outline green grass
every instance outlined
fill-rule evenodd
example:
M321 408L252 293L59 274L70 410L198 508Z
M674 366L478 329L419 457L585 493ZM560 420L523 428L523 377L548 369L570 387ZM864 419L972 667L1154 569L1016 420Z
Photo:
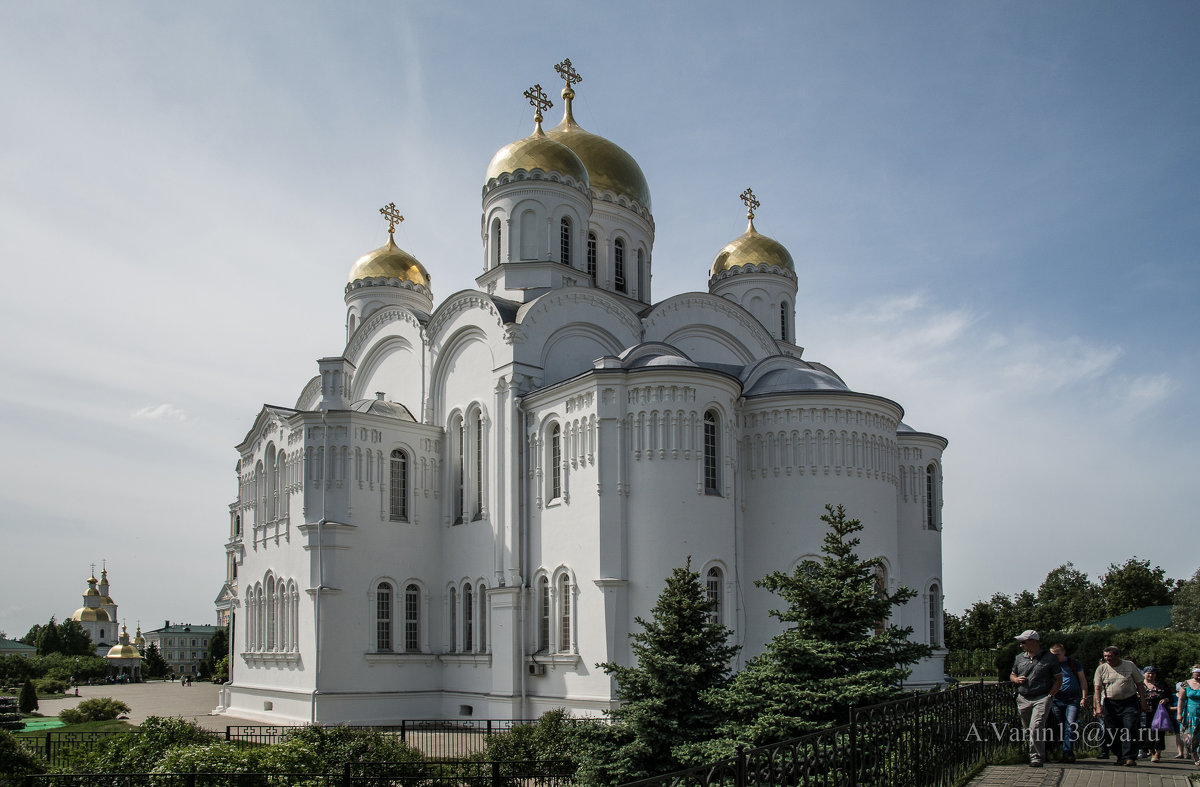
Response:
M98 721L67 725L54 729L50 731L56 733L65 732L126 732L136 730L137 727L124 720L109 720L107 721ZM20 737L36 737L44 735L46 731L16 731L14 734Z

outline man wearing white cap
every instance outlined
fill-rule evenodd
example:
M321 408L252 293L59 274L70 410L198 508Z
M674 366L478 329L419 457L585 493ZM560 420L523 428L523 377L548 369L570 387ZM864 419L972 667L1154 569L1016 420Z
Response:
M1018 688L1017 706L1023 727L1029 741L1030 767L1042 767L1045 757L1048 712L1052 697L1058 692L1061 684L1061 669L1057 657L1049 651L1042 649L1038 632L1034 630L1027 630L1015 637L1023 651L1015 657L1010 679Z

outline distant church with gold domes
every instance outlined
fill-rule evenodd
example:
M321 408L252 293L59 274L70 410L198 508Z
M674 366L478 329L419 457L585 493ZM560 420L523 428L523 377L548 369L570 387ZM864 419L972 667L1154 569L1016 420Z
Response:
M103 657L107 655L111 647L119 642L119 634L117 630L117 605L110 594L110 587L106 568L102 569L100 580L95 577L94 570L87 580L87 589L83 594L83 606L77 609L69 616L70 620L77 621L89 635L96 648L96 655Z
M226 534L227 578L216 605L231 627L230 681L222 690L219 711L262 721L384 723L417 718L532 718L553 707L593 716L613 705L613 685L598 662L633 663L627 635L649 614L670 572L690 558L713 602L713 618L731 629L741 667L780 627L767 611L781 602L753 581L818 558L826 528L819 519L826 503L841 503L865 525L859 554L883 556L880 587L911 586L918 595L893 615L935 654L915 667L910 684L930 687L942 679L941 505L943 437L905 425L902 406L885 396L853 390L829 365L806 359L796 331L798 269L789 250L754 227L758 201L748 188L743 194L750 224L707 265L706 289L654 300L650 291L655 227L649 187L637 161L615 143L581 128L571 110L579 75L568 59L555 68L564 81L562 122L545 132L541 114L553 105L538 84L526 92L535 114L533 134L501 147L484 170L478 286L434 300L431 271L465 261L422 262L395 244L399 210L387 206L388 241L353 264L344 293L346 345L324 358L292 406L263 405L237 449L237 491Z

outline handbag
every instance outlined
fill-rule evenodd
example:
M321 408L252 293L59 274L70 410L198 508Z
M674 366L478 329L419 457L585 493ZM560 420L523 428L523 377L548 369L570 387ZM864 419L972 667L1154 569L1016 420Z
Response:
M1173 731L1169 713L1165 705L1159 704L1155 712L1150 726L1152 730L1164 732L1169 732Z

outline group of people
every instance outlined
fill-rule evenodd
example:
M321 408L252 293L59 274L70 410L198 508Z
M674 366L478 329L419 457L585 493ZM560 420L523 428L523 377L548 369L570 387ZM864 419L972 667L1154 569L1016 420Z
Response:
M1190 758L1200 767L1200 753L1196 738L1200 724L1200 664L1192 666L1190 678L1172 689L1152 665L1140 670L1132 660L1123 659L1117 646L1107 646L1093 676L1090 695L1087 677L1078 661L1070 656L1060 642L1044 650L1037 631L1027 630L1016 637L1022 651L1015 659L1009 680L1017 686L1017 705L1024 732L1029 741L1030 767L1043 767L1048 739L1062 740L1062 763L1075 762L1080 715L1089 711L1102 723L1101 758L1107 758L1110 751L1123 766L1136 766L1139 752L1148 751L1152 762L1160 761L1167 733L1176 733L1177 759Z

